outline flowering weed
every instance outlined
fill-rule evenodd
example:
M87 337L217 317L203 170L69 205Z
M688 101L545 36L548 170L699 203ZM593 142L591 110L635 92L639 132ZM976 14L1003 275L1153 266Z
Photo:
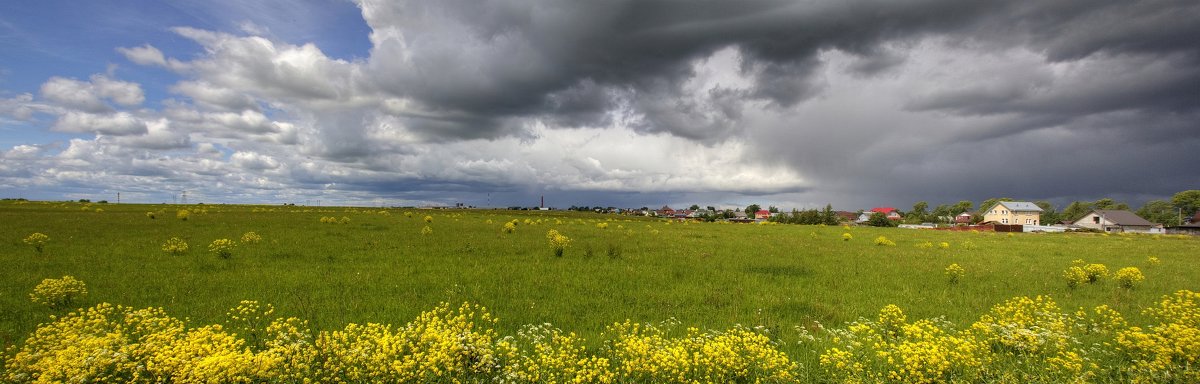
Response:
M45 245L49 241L50 237L40 232L36 232L23 239L23 242L28 245L32 246L39 255L43 253Z
M186 252L189 248L187 243L183 240L177 237L172 237L165 242L161 247L162 251L172 255L180 255Z
M32 302L48 306L52 309L58 309L70 306L74 301L87 295L86 285L81 281L76 279L72 276L68 275L58 279L44 279L37 285L29 296Z
M232 255L232 250L236 247L236 243L228 239L218 239L209 244L208 251L224 259L229 259Z

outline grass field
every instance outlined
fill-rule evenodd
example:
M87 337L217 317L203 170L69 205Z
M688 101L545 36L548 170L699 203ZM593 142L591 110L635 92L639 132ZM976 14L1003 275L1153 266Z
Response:
M278 315L306 319L314 330L338 330L350 323L403 324L443 302L479 304L500 319L495 328L500 335L516 334L524 325L548 323L579 335L590 349L600 348L607 326L624 321L654 323L673 319L684 326L720 330L742 325L766 329L782 350L803 366L814 367L824 346L799 341L805 330L842 326L861 317L873 320L886 305L895 304L912 320L939 317L964 328L997 304L1018 296L1049 295L1064 311L1108 305L1132 324L1150 324L1153 319L1141 311L1180 289L1200 289L1200 241L1194 238L1079 234L1006 234L824 226L681 223L587 213L205 205L196 206L7 202L0 204L0 252L4 265L0 282L0 342L6 351L19 346L38 325L66 312L30 302L29 294L42 279L71 275L86 283L89 294L73 306L86 307L105 302L135 307L159 307L193 326L222 323L227 311L247 299L275 305ZM1146 279L1132 289L1124 289L1110 279L1070 289L1062 273L1077 259L1104 264L1113 272L1124 267L1139 267ZM262 241L237 245L227 260L208 252L208 244L223 237L237 242L247 232L256 232ZM551 228L572 239L562 257L555 257L545 236ZM163 252L162 245L173 236L186 240L190 250L178 256ZM22 240L35 231L49 236L41 254ZM953 262L965 271L957 283L951 283L944 271ZM503 233L503 224L515 220L515 232ZM881 235L897 245L875 245ZM181 208L191 212L187 220L176 218Z

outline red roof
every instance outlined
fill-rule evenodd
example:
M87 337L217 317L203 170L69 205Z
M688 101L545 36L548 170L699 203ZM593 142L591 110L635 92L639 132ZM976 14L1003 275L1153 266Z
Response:
M897 208L889 207L875 207L877 208L873 208L869 211L873 212L877 212L887 214L897 210L895 209Z
M769 210L759 210L754 213L757 215L770 215L770 214Z

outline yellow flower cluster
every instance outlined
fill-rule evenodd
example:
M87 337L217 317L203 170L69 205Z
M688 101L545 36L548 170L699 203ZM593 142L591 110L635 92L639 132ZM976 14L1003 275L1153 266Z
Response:
M455 309L444 303L399 328L380 324L349 324L342 329L313 333L305 322L292 318L268 320L274 308L245 300L229 312L231 326L209 325L188 329L181 320L168 316L161 308L135 309L106 303L68 314L43 325L6 359L0 382L169 382L192 383L215 382L545 382L600 383L631 382L794 382L797 366L763 334L739 327L722 332L689 329L685 338L672 338L653 326L624 322L609 327L613 336L598 353L587 350L581 337L544 325L523 327L516 337L497 338L493 328L497 320L479 306L465 304Z
M874 240L874 244L876 245L883 246L894 246L897 244L883 236L879 236Z
M428 215L424 217L424 221L427 223L431 223L433 221L433 217Z
M430 235L433 233L433 229L429 226L425 226L421 229L420 233L423 235Z
M23 242L28 245L33 246L36 252L39 254L43 253L44 248L45 244L49 241L49 236L39 232L35 232L23 239Z
M232 256L232 252L237 244L229 239L218 239L209 244L208 250L222 258L228 259Z
M189 248L188 244L183 240L177 237L172 237L165 242L162 246L162 251L172 255L179 255L185 253Z
M1140 327L1131 327L1119 333L1116 338L1117 345L1123 355L1130 363L1124 370L1137 382L1200 382L1200 293L1185 290L1181 290L1172 295L1164 296L1157 306L1146 309L1144 313L1157 319L1160 323L1144 329Z
M953 284L957 283L961 278L965 276L965 270L955 262L945 268L945 275L947 276L950 283Z
M1073 261L1073 265L1065 270L1063 275L1067 282L1069 287L1073 288L1082 283L1095 283L1109 275L1108 267L1103 264L1094 263L1090 264L1085 263L1081 258Z
M842 236L841 235L843 241L849 241L853 239L853 237L850 233L846 232L848 233L843 233Z
M763 333L740 326L724 331L683 330L628 321L609 326L601 348L592 352L578 335L563 332L547 324L525 326L514 336L498 337L494 329L497 320L479 306L464 304L456 308L443 303L399 328L380 324L350 324L339 330L315 332L296 318L273 318L274 307L244 300L228 312L228 324L191 327L158 308L136 309L104 303L43 322L21 345L6 352L0 382L332 382L570 382L574 383L679 382L792 382L796 381L930 383L953 382L1200 382L1200 292L1178 291L1143 312L1158 323L1144 327L1130 326L1117 311L1105 306L1066 314L1048 297L1018 297L997 305L977 321L961 331L942 319L910 320L898 306L888 305L873 319L861 319L842 328L824 329L829 346L819 356L820 370L803 370Z
M697 328L688 328L686 336L679 338L667 337L664 331L652 325L627 322L611 325L608 329L612 339L607 342L613 368L625 382L756 382L761 381L784 382L796 380L793 373L798 367L764 335L739 326L723 332L712 331L701 333Z
M81 298L87 295L86 285L81 281L74 278L73 276L68 275L58 279L44 279L37 285L29 296L32 302L39 304L45 305L53 309L64 308L70 306L77 298Z
M350 222L350 218L345 216L340 219L331 216L329 217L321 217L320 220L321 223L340 224L346 224Z
M509 234L515 232L516 228L516 226L515 221L511 222L507 222L503 225L502 230L503 233Z
M602 223L598 223L594 226L599 229L607 229L608 227L608 223L606 222L600 222Z
M565 334L560 330L547 324L540 325L527 325L520 330L517 337L505 337L496 343L503 362L504 376L509 381L537 383L537 382L610 383L617 381L609 359L588 354L582 339L572 333Z
M554 229L548 231L546 236L549 242L550 247L553 251L555 255L561 257L566 249L569 245L571 240L567 236L563 235Z
M1115 274L1114 278L1122 288L1131 289L1137 284L1144 280L1145 278L1141 271L1135 267L1127 267L1119 269Z
M899 307L889 305L882 309L877 321L863 320L852 323L845 329L828 330L834 347L827 349L820 357L820 363L826 373L836 380L846 382L881 382L926 383L961 381L966 382L991 382L1069 381L1089 376L1096 366L1087 361L1073 343L1072 330L1081 329L1048 298L1040 297L1018 297L996 306L965 330L955 330L951 324L937 319L924 319L909 323ZM1114 319L1109 313L1098 308L1096 317L1101 318Z
M243 244L257 243L261 241L262 237L255 232L251 231L252 232L246 232L240 239Z

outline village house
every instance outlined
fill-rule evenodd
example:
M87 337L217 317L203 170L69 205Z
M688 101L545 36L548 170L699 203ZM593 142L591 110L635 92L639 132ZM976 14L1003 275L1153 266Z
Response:
M1011 225L1039 225L1040 216L1043 210L1034 203L1028 202L1000 201L987 210L982 212L983 216L983 222L990 222L998 224Z
M761 209L755 212L754 211L754 216L755 220L765 220L770 218L771 216L771 212L768 212L770 211L765 209Z
M1073 222L1072 225L1080 227L1100 230L1108 232L1159 233L1161 226L1150 222L1132 212L1125 210L1093 210L1088 214Z
M970 224L972 219L972 215L968 212L963 212L953 218L953 222L956 224Z

